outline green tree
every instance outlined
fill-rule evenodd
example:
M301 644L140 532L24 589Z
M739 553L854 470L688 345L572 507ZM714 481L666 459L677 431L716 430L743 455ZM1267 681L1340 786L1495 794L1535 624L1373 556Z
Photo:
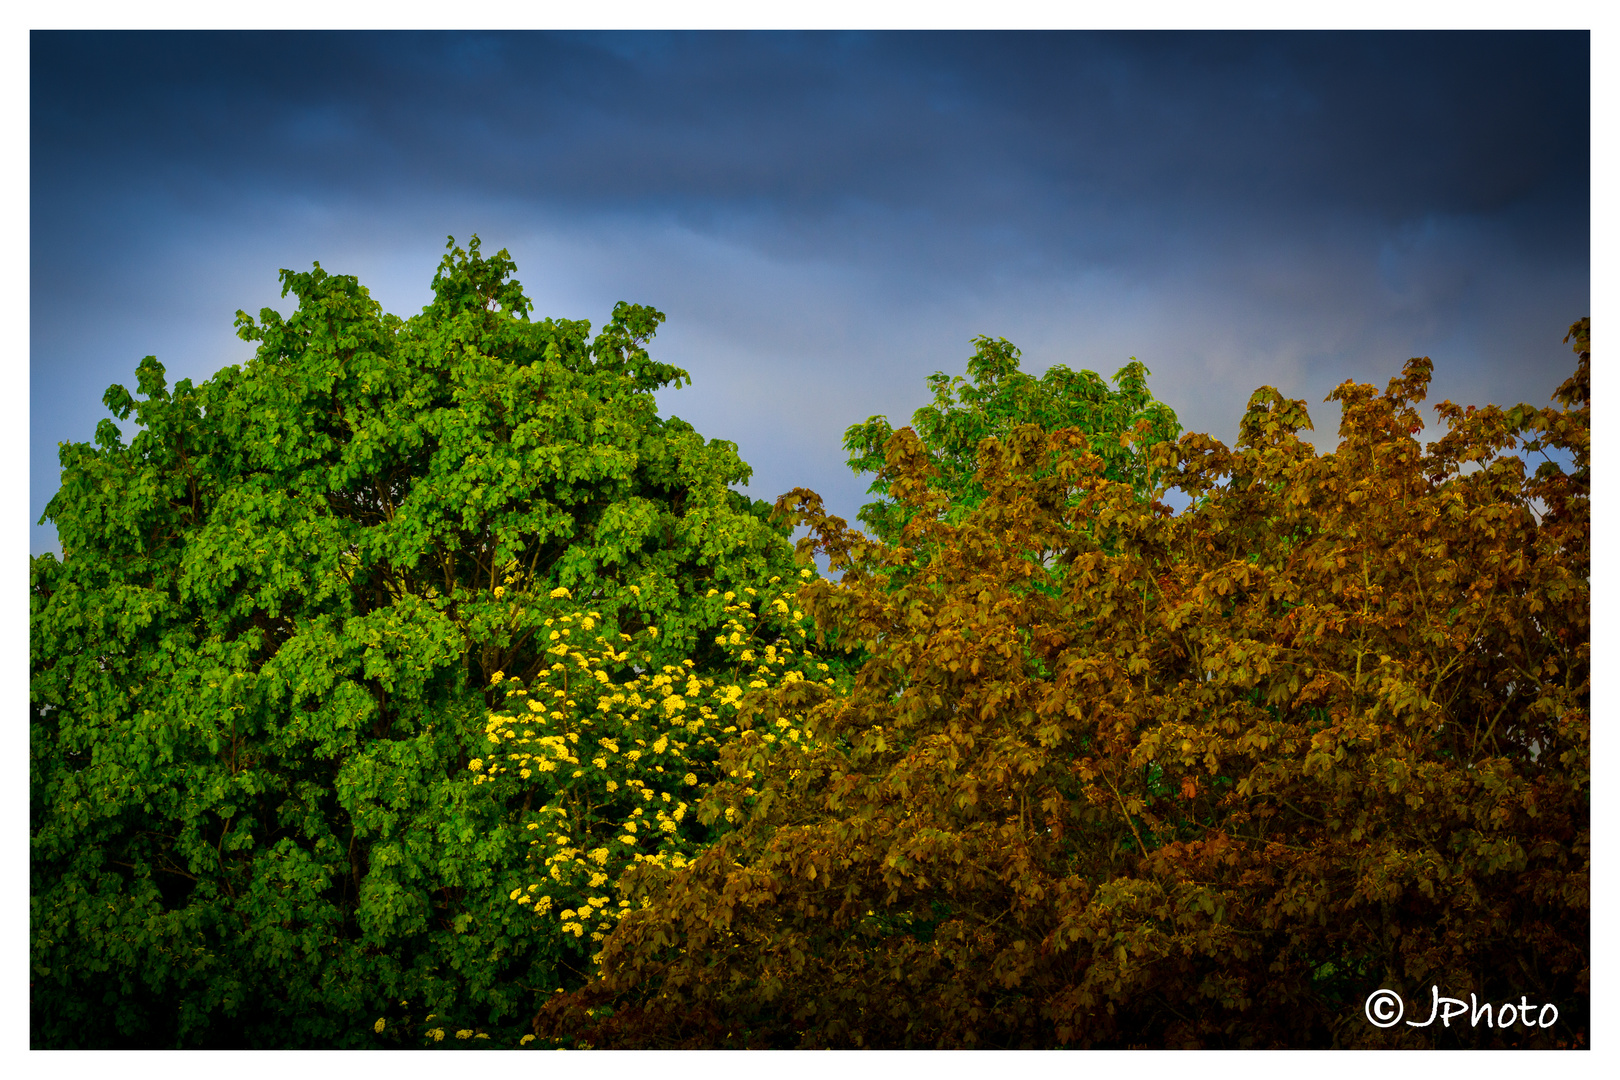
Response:
M250 362L169 388L155 358L139 364L137 394L112 386L106 405L142 428L128 445L110 419L99 424L94 443L62 446L62 486L44 515L57 526L63 556L31 561L31 1027L34 1046L323 1046L359 1041L372 1018L404 1005L495 1031L533 1014L536 997L578 980L582 954L506 899L525 879L532 801L506 787L464 782L501 693L495 673L533 680L549 669L547 620L588 607L606 632L646 640L645 656L608 674L627 681L667 663L727 661L714 636L728 618L721 595L793 575L791 543L765 506L730 489L750 474L734 448L657 412L652 391L687 381L686 372L651 359L645 347L663 315L623 303L594 338L586 321L535 320L505 251L485 259L476 240L442 259L430 305L409 320L385 314L354 277L282 271L298 310L238 316L239 335L258 346Z
M986 490L976 477L981 443L988 438L1004 439L1020 424L1034 424L1047 432L1072 427L1086 434L1091 451L1105 461L1104 478L1129 485L1140 497L1147 498L1155 484L1149 449L1159 442L1174 441L1182 431L1173 409L1154 398L1145 381L1149 370L1134 358L1115 374L1112 387L1095 372L1054 365L1038 379L1019 369L1020 351L1007 340L978 336L964 377L937 372L927 379L934 400L914 413L911 426L937 477L933 489L946 500L945 520L958 523L985 500ZM892 498L885 453L895 432L884 415L846 429L843 444L854 472L876 474L868 492L879 497L862 508L858 516L883 543L896 544L913 511Z

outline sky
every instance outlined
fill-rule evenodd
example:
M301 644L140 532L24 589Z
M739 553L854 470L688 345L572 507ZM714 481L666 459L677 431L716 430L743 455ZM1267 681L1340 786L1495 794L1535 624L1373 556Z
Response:
M537 315L604 322L619 299L666 313L651 353L692 373L692 386L659 393L660 410L740 446L757 499L806 485L852 520L868 483L844 465L843 429L880 413L899 426L926 400L929 373L961 374L979 333L1012 340L1032 374L1058 363L1111 375L1135 356L1186 427L1232 441L1249 394L1266 384L1309 403L1319 450L1332 449L1337 412L1321 399L1345 378L1383 386L1412 355L1435 360L1430 402L1544 404L1575 363L1563 335L1590 307L1590 37L1586 32L1056 33L212 33L31 32L29 39L29 508L35 523L58 486L57 443L92 439L108 384L135 385L135 364L154 353L175 383L252 357L232 328L237 309L292 311L277 271L321 266L358 277L385 309L407 317L423 308L448 235L510 252ZM31 526L31 551L57 550L50 524Z

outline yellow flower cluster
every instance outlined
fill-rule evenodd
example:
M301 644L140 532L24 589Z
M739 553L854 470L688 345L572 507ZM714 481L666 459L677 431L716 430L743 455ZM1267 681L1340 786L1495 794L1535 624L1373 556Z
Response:
M804 649L803 615L780 595L768 601L747 588L748 600L726 592L724 632L716 639L736 664L730 680L697 674L692 659L652 670L631 660L637 642L629 635L592 634L602 624L599 612L581 611L546 619L542 635L550 663L527 682L499 671L491 682L505 691L505 703L486 717L484 755L467 762L475 783L513 783L530 790L528 820L533 878L510 889L509 898L573 939L600 943L631 910L631 901L616 896L623 871L641 863L678 871L696 857L707 837L692 813L710 781L721 778L715 766L721 746L738 738L739 705L750 691L809 679L831 682L826 668ZM810 739L800 722L776 720L778 730L761 734L767 748L782 739L803 748ZM787 637L757 641L761 610L790 625ZM636 659L646 662L651 654L636 649ZM553 598L567 599L566 590L553 590Z

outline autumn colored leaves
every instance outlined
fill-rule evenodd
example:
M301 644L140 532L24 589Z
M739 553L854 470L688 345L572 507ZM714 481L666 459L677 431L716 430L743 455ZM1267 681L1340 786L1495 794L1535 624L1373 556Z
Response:
M1589 850L1588 330L1572 327L1579 363L1551 409L1440 406L1447 432L1426 448L1414 438L1430 362L1414 359L1383 394L1349 383L1334 392L1344 411L1337 449L1320 456L1296 434L1309 423L1305 405L1264 389L1252 398L1235 448L1198 434L1152 448L1150 497L1174 485L1194 497L1181 515L1113 480L1082 433L1023 425L980 445L973 511L952 521L928 451L907 428L887 440L884 479L904 523L889 545L854 535L807 491L783 500L844 579L806 584L799 599L821 629L867 649L851 691L810 705L814 748L799 761L764 764L748 821L678 873L643 880L641 903L604 944L600 982L543 1010L536 1030L596 1045L907 1046L1561 1046L1586 1038ZM1560 1022L1547 1032L1381 1030L1363 1020L1361 999L1380 985L1417 994L1436 980L1454 992L1558 1002ZM787 706L779 693L756 700L763 715ZM1545 454L1533 473L1518 454Z

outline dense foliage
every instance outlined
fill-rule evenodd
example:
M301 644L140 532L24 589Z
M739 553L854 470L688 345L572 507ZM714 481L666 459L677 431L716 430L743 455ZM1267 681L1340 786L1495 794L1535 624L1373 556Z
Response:
M953 1047L1573 1046L1588 1040L1590 815L1589 360L1586 321L1572 328L1579 365L1550 408L1436 406L1447 434L1424 447L1415 438L1431 363L1414 359L1384 393L1347 382L1330 395L1343 406L1338 448L1321 455L1299 438L1307 408L1266 387L1253 396L1235 448L1196 433L1146 450L1160 480L1194 496L1179 516L1115 478L1084 432L1024 424L980 445L974 482L985 495L960 521L946 513L959 485L910 429L887 438L883 479L904 524L889 544L852 533L807 491L786 500L844 580L809 582L798 598L820 627L870 651L849 693L814 684L783 686L750 705L763 721L791 711L808 738L767 755L754 738L721 749L723 776L701 810L742 821L682 869L638 864L624 885L637 902L603 944L598 981L550 1003L535 1020L538 1036L591 1046ZM1363 1003L1379 987L1400 992L1418 1022L1432 995L1557 1008L1557 1021L1373 1026ZM1532 473L1520 453L1548 455Z
M1154 398L1146 384L1147 368L1134 358L1114 375L1112 388L1095 372L1053 365L1038 379L1020 369L1020 351L1006 340L979 336L963 377L936 372L927 380L934 400L914 412L911 427L936 474L934 488L948 497L942 512L948 521L960 521L987 496L976 476L978 448L985 438L1004 438L1022 424L1034 424L1049 432L1071 427L1085 433L1088 447L1103 460L1103 477L1128 485L1145 498L1156 480L1147 449L1182 433L1173 409ZM871 416L865 423L850 426L843 437L852 470L875 475L868 492L879 497L863 507L857 517L883 542L895 544L914 510L891 497L889 473L884 469L886 448L894 432L885 416Z
M476 241L444 257L429 307L408 320L385 314L353 277L282 271L297 312L238 319L257 356L202 383L168 386L155 358L140 363L137 397L114 385L105 403L142 428L128 445L109 419L88 443L62 447L62 487L47 509L63 551L31 562L31 1033L34 1046L367 1046L373 1019L408 1008L499 1034L525 1031L538 997L579 982L587 965L579 940L507 899L530 882L531 837L552 795L468 781L514 678L537 688L552 677L557 620L585 620L609 642L637 641L600 676L627 685L673 664L730 672L736 661L715 639L731 618L728 597L796 574L786 530L768 522L768 507L729 490L749 474L733 447L658 414L652 391L686 380L684 371L652 361L644 347L663 315L624 303L593 338L588 322L534 320L505 252L485 259Z
M897 433L879 416L845 433L852 468L876 474L863 537L799 489L771 510L730 490L748 475L734 448L657 414L652 392L687 378L645 351L661 314L622 303L597 335L585 322L535 321L505 252L485 259L476 240L442 260L430 305L410 320L385 315L353 278L282 271L297 312L238 318L255 359L170 389L152 357L104 400L142 430L127 444L112 420L62 453L63 487L48 508L64 554L31 562L31 1037L34 1046L1210 1047L1583 1045L1589 1035L1589 323L1570 329L1579 362L1549 408L1436 406L1447 434L1419 445L1429 360L1413 360L1385 391L1344 383L1338 447L1320 455L1298 437L1308 412L1267 387L1253 395L1235 448L1182 430L1133 360L1113 381L1056 366L1035 380L1006 341L979 338L965 378L932 377L933 402ZM1557 1006L1555 1023L1373 1025L1363 1002L1385 987L1423 1017L1430 996ZM788 527L808 525L797 562L825 553L840 583L796 567ZM1172 487L1192 498L1179 515L1161 501Z

